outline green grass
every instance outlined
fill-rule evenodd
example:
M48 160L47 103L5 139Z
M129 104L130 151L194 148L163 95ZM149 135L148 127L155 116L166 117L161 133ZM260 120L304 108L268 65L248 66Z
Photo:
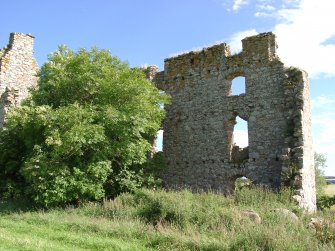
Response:
M0 250L128 250L246 250L334 250L335 242L333 238L320 238L320 234L307 227L311 217L303 214L290 199L290 190L277 194L259 188L239 190L235 197L227 197L214 193L193 193L187 190L177 192L173 191L167 192L163 190L154 191L143 189L133 194L122 194L114 200L106 201L99 203L87 203L77 208L71 207L48 210L38 210L20 205L7 202L0 203ZM300 218L299 222L293 222L284 216L271 211L275 208L287 208L296 213ZM246 209L251 209L257 212L262 218L262 224L257 224L244 217L241 212ZM329 211L322 216L334 220L334 213Z
M146 250L142 241L136 238L130 239L126 239L127 235L137 232L142 226L139 222L133 221L129 222L125 221L112 221L104 219L86 217L70 213L66 211L54 211L46 213L41 212L17 214L2 216L0 222L0 228L1 250ZM123 237L122 232L126 233Z

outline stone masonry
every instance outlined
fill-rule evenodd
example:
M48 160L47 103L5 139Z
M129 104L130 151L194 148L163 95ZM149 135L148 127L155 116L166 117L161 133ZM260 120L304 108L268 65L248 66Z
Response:
M167 115L163 126L164 132L163 150L168 166L161 175L167 187L176 188L188 187L194 190L217 190L229 194L233 194L236 178L245 176L257 184L267 186L277 190L286 185L295 188L295 198L301 207L312 213L316 210L314 163L314 155L312 142L309 85L306 73L296 68L286 68L276 55L275 35L269 32L242 39L243 51L235 55L231 55L229 46L224 43L197 51L166 59L164 71L158 72L158 67L148 67L145 72L149 80L154 81L158 88L171 95L172 103L166 107ZM0 50L0 129L5 123L5 115L9 108L20 104L28 95L28 89L36 86L38 67L33 55L33 38L30 34L11 33L9 43L4 49ZM234 144L233 133L237 115L248 122L249 147L242 149ZM232 80L239 76L245 77L245 94L232 95Z
M157 68L152 67L147 72L159 88L172 96L172 103L166 107L167 115L164 125L164 134L163 151L169 167L162 174L165 185L172 188L190 187L194 190L218 190L228 194L233 193L236 179L245 176L254 182L277 190L286 185L294 187L296 199L300 206L313 213L316 209L314 162L314 155L312 142L309 85L306 73L296 68L286 68L276 54L277 47L274 33L263 33L242 40L243 52L232 56L229 46L224 43L193 52L166 59L164 72L157 72ZM237 115L248 122L248 130L249 146L243 150L234 144L233 133ZM245 94L232 95L232 80L239 76L245 77Z
M31 34L11 33L8 45L0 51L0 129L5 125L5 115L11 107L19 105L28 95L28 89L37 85L37 77L38 67L35 59L33 55L33 42L34 38Z

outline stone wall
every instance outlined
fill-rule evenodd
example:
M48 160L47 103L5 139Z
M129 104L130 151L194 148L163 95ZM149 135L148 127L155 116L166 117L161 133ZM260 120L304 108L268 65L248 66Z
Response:
M158 87L172 96L172 104L166 107L167 115L164 125L164 136L163 149L168 165L162 176L166 186L176 188L189 187L195 190L220 190L227 194L233 193L236 179L245 176L257 184L265 185L277 190L284 185L294 186L296 193L295 198L301 206L311 212L315 211L316 207L312 141L311 134L311 121L309 91L309 86L306 73L296 68L286 68L276 55L275 35L271 33L265 33L242 39L243 51L235 55L231 55L229 46L224 43L195 52L192 52L166 59L164 71L156 73L157 69L148 70ZM233 133L237 115L248 122L248 130L249 146L244 150L233 144ZM232 80L239 76L245 77L246 93L239 95L232 95Z
M38 67L35 59L33 55L33 43L34 37L29 34L15 33L11 33L8 45L0 51L0 129L5 125L5 115L12 106L19 105L23 99L27 98L29 88L36 86L37 82L37 77Z
M307 73L295 68L286 68L276 55L276 45L274 33L264 33L242 39L243 51L235 55L231 55L229 46L224 43L197 51L166 59L164 71L158 72L158 67L148 67L145 71L148 78L156 83L157 87L171 95L172 103L166 107L167 115L164 124L164 137L163 150L169 167L161 174L166 186L176 188L189 187L195 190L218 190L228 194L234 193L235 179L245 176L257 184L268 186L276 190L285 185L295 188L294 197L302 208L313 213L316 208L314 168L309 90ZM0 129L5 123L5 115L10 107L18 105L27 97L29 88L36 86L38 66L33 56L33 36L12 32L8 46L0 51ZM237 116L248 122L249 147L244 148L234 145L233 133ZM232 80L239 76L245 77L245 94L232 95Z

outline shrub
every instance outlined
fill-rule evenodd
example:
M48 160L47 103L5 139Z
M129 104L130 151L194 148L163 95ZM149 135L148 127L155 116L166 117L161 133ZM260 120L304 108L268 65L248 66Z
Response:
M141 166L146 160L147 154L151 147L149 140L153 138L160 127L164 114L161 104L167 102L167 96L159 91L144 75L140 69L130 69L127 65L111 55L109 51L94 48L89 51L81 48L77 53L63 46L58 51L50 55L48 62L42 66L39 76L38 88L32 92L32 97L21 107L14 109L9 113L7 127L0 132L0 191L2 196L13 197L17 195L24 195L45 206L58 205L71 202L79 202L83 200L100 199L106 195L113 196L123 191L133 190L147 182L145 168Z
M319 196L321 197L317 198L317 205L318 209L322 210L328 208L333 207L331 206L335 205L335 196L329 197L331 196Z

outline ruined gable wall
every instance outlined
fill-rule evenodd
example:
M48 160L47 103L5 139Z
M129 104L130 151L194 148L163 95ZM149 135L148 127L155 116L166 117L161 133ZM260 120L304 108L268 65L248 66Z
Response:
M278 190L285 181L295 188L300 205L310 211L315 210L314 168L312 161L312 144L310 128L309 92L307 79L303 77L295 78L303 73L297 69L295 74L288 74L289 70L285 68L276 55L276 46L274 33L266 33L251 37L242 40L243 51L236 55L230 55L229 46L225 44L218 45L196 52L192 52L165 60L164 72L159 73L156 84L172 96L172 104L167 107L167 115L164 125L164 138L163 147L169 168L162 173L163 179L168 187L190 187L194 189L211 189L220 190L228 194L232 193L234 189L234 183L237 177L246 176L258 184L266 185ZM249 145L248 149L239 149L233 146L233 132L236 121L236 115L248 121ZM238 76L244 76L246 80L246 93L236 96L231 96L231 80ZM245 158L239 159L234 158L235 152L243 152ZM294 88L287 88L287 82L294 82ZM294 177L285 177L294 170ZM300 102L295 98L301 94Z
M10 107L18 105L28 96L28 92L30 87L36 86L37 82L37 75L38 67L35 59L33 55L33 43L34 37L28 34L18 33L11 33L10 36L9 43L5 48L0 51L0 97L1 95L0 104L0 129L4 125L5 115Z

